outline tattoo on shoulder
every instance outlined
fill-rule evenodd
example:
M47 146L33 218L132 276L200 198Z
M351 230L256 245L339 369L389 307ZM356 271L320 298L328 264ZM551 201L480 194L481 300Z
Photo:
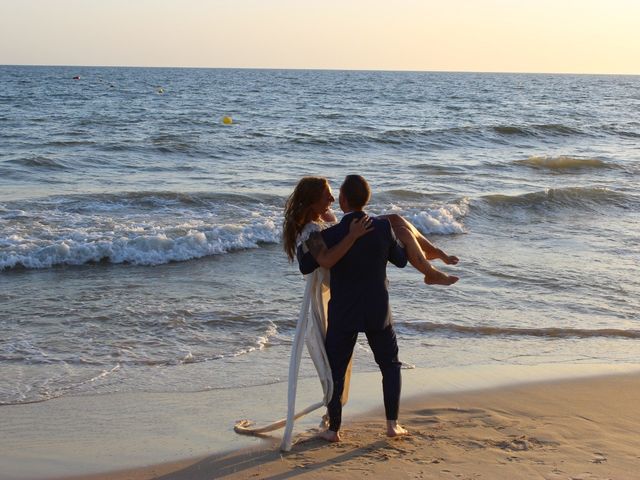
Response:
M324 241L320 232L313 232L309 237L306 243L308 250L315 258L319 252L326 248Z

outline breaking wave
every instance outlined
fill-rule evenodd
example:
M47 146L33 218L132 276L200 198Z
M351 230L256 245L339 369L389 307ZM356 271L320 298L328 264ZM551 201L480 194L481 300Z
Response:
M427 202L423 200L418 203L428 203L429 207L419 208L414 206L402 205L402 200L410 200L414 203L421 198L418 193L403 191L387 191L382 198L394 198L398 200L399 205L392 202L390 206L381 207L372 203L372 211L377 214L397 214L402 216L424 234L431 234L446 235L466 233L463 221L469 210L469 201L465 198L455 203L435 204L431 201Z
M589 158L582 158L567 156L550 157L546 156L534 156L524 160L519 160L514 162L515 164L540 169L546 169L558 171L568 170L589 169L601 169L612 168L612 165L599 159Z
M94 263L127 264L152 266L172 262L185 261L259 247L264 244L280 243L283 198L267 194L245 195L225 193L126 192L118 194L71 195L0 204L0 218L4 223L0 241L0 271L17 268L40 269L63 265L80 265ZM396 213L405 217L425 234L456 234L465 232L462 220L469 208L466 200L451 204L436 202L428 195L402 190L395 190L382 195L382 204L372 205L372 214Z
M175 261L183 261L245 249L255 248L264 243L278 243L280 238L279 204L270 197L254 198L242 195L209 193L132 192L118 194L71 195L0 205L0 219L5 222L0 241L0 270L19 267L28 268L46 268L58 265L78 265L101 262L143 265L157 265Z
M72 238L61 239L47 244L38 243L31 248L23 243L13 251L0 253L0 269L14 268L19 266L27 268L45 268L57 265L78 265L105 261L111 263L128 263L136 265L157 265L177 261L184 261L243 249L256 248L262 243L278 243L279 235L272 222L266 222L244 227L238 226L215 227L204 231L190 230L183 235L173 237L166 233L125 237L79 240ZM17 242L21 239L14 237Z

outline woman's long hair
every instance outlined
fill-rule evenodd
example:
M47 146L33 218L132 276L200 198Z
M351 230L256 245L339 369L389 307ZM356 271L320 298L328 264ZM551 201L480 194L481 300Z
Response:
M327 179L322 177L303 177L296 186L293 192L288 198L285 204L283 227L283 248L291 262L295 258L296 248L296 240L305 225L313 219L313 213L310 208L312 204L319 200L328 184Z

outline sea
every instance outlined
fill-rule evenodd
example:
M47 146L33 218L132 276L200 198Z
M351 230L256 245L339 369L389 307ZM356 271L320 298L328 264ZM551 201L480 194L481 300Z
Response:
M55 398L142 392L201 392L286 383L290 350L306 281L281 250L283 203L303 175L327 176L335 192L346 174L362 174L372 186L369 214L399 213L439 247L461 259L457 266L433 265L461 278L454 286L426 286L417 270L389 265L390 299L405 369L519 365L640 364L640 76L293 70L0 66L0 405L45 402ZM377 370L363 335L355 351L355 374ZM314 369L306 356L300 376L314 377Z

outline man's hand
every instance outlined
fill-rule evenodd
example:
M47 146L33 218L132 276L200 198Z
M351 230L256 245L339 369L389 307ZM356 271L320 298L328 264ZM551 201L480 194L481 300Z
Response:
M354 240L360 237L373 230L372 219L366 215L360 218L352 220L349 227L349 235L352 236Z

